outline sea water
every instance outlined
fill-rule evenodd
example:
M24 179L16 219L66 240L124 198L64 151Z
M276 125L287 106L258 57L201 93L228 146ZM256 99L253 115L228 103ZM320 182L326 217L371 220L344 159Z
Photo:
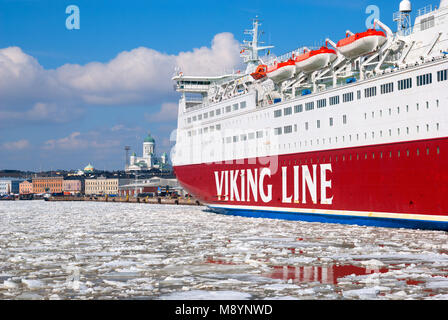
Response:
M448 233L439 231L424 231L247 218L221 215L210 212L204 207L119 203L23 201L2 201L0 205L0 299L234 299L238 300L257 299L448 299Z

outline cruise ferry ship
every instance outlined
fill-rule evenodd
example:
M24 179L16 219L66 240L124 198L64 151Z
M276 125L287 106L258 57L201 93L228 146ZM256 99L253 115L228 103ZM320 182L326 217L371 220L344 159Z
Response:
M392 16L398 27L396 32L376 18L372 29L341 32L341 39L322 39L322 47L303 47L281 56L260 55L273 47L263 46L259 39L259 20L255 19L251 30L245 32L253 37L242 45L241 55L247 67L245 71L212 77L185 75L179 70L174 77L176 90L181 93L179 105L177 137L173 160L176 176L183 187L217 213L246 216L385 227L442 230L448 231L448 0L442 0L438 6L430 5L413 13L411 1L405 0L399 4L399 11Z

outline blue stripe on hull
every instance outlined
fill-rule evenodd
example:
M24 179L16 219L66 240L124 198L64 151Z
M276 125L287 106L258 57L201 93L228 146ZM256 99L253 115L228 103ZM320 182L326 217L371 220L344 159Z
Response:
M448 231L448 222L439 221L415 220L389 218L367 217L358 216L336 215L309 213L302 213L275 211L226 208L209 207L211 211L221 214L246 217L276 219L296 221L331 223L366 226L394 228L402 228L428 230L435 230Z

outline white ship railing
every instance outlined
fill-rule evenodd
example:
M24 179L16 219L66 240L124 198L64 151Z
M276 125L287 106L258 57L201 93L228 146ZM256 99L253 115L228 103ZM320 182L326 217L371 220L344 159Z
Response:
M316 45L316 44L312 46L306 46L300 47L296 49L286 53L279 56L272 55L268 56L261 57L260 59L267 65L273 65L275 61L278 62L282 62L286 61L290 59L294 56L296 56L303 53L305 49L314 50L316 50L325 45L325 42L320 43L322 44Z
M423 15L425 15L431 12L435 11L435 9L431 3L430 5L428 5L422 8L417 11L417 17L419 17Z

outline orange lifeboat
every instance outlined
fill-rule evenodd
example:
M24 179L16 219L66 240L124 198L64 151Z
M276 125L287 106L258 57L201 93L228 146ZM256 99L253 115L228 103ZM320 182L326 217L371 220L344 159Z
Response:
M370 53L375 51L386 42L386 35L384 32L373 29L368 29L367 31L349 36L341 40L337 43L337 47L341 54L350 59L356 58Z
M337 54L335 50L329 49L326 47L321 47L320 49L306 52L300 55L295 58L295 64L298 70L306 73L310 73L324 68L336 60Z
M266 77L267 67L266 65L259 65L256 69L254 73L251 74L252 77L256 80L262 79L262 78Z
M293 77L296 71L295 61L292 59L289 60L284 62L278 62L274 63L274 65L268 67L266 73L267 77L276 83L284 81Z

